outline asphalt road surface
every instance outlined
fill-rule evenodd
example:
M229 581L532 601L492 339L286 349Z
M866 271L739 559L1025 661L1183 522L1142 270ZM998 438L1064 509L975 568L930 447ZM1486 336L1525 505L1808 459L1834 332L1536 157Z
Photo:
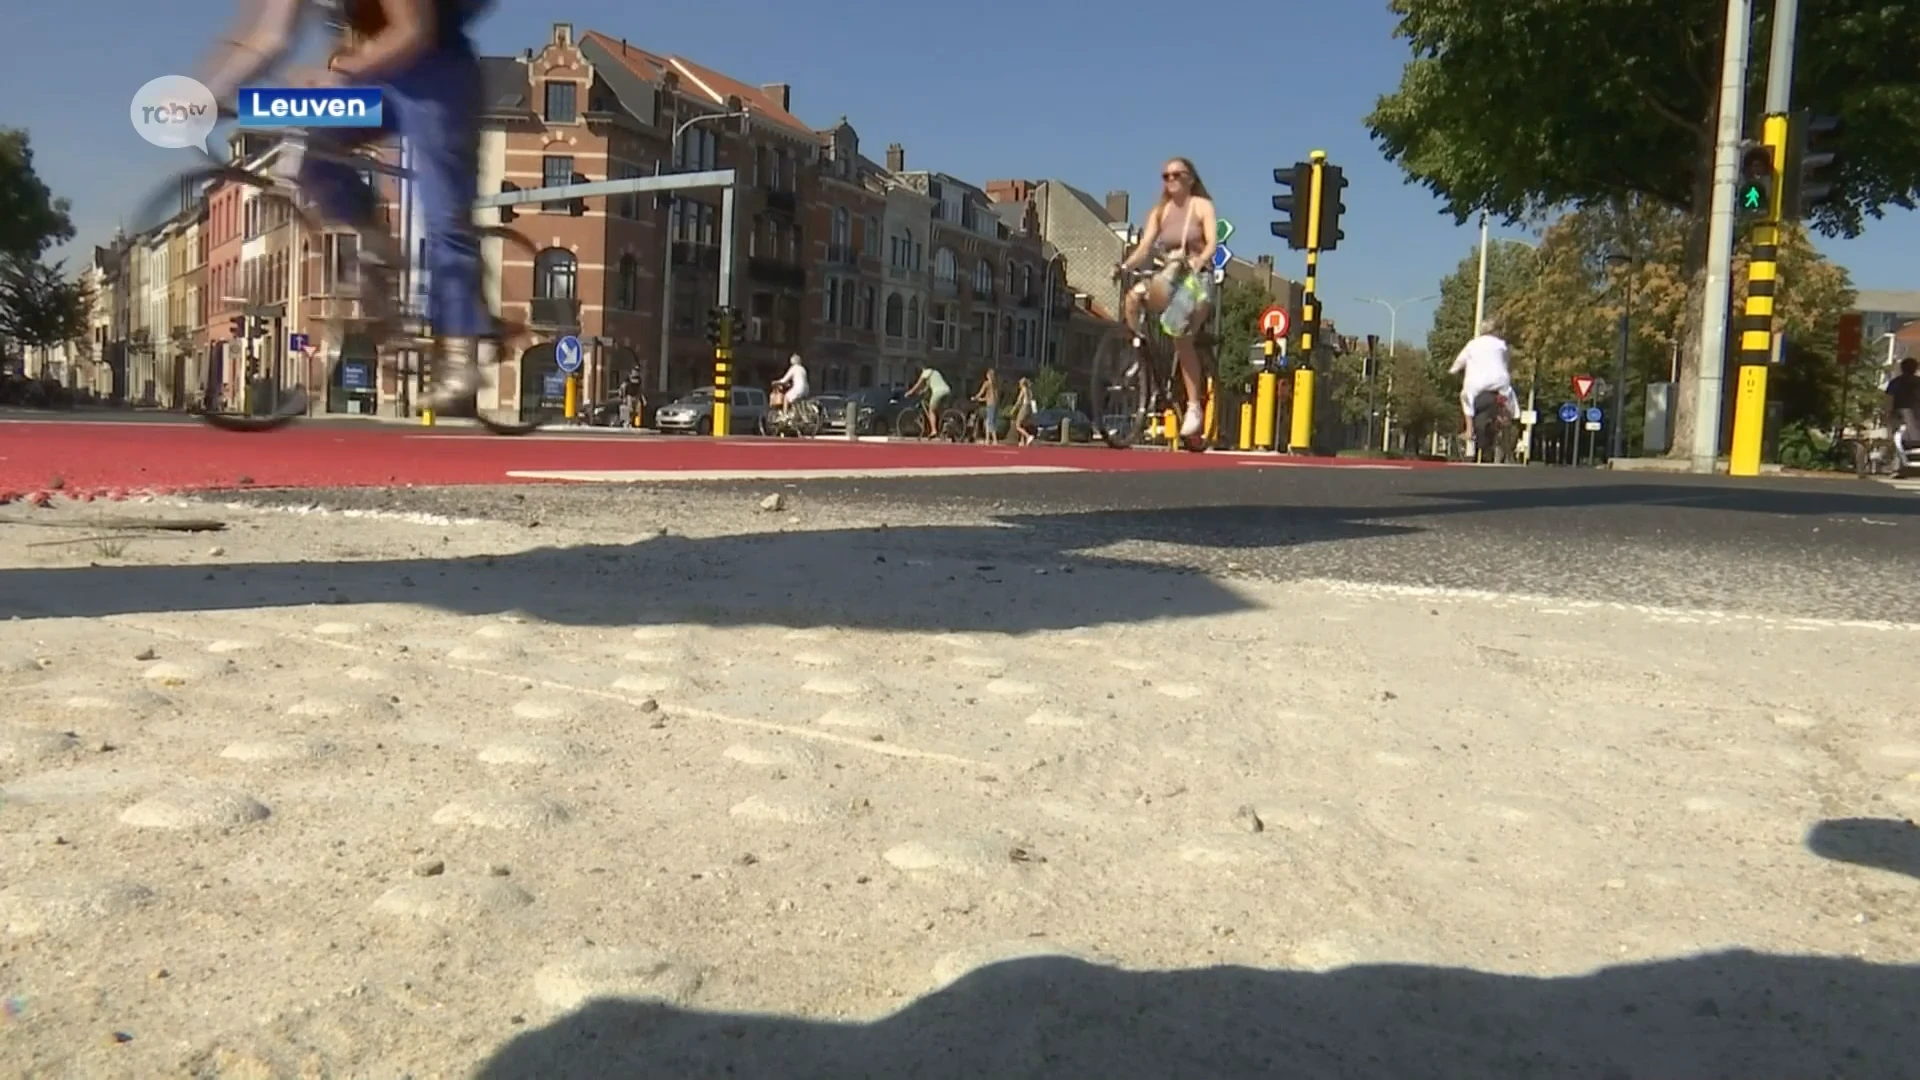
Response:
M1063 554L1084 552L1218 575L1353 581L1394 589L1440 588L1701 610L1867 621L1913 621L1920 562L1920 498L1882 484L1850 479L1725 479L1547 469L1390 470L1297 468L1268 469L787 481L249 492L235 497L247 502L403 511L560 524L683 527L709 502L734 508L777 491L805 512L812 530L837 513L923 531L920 541L940 554L1044 563Z

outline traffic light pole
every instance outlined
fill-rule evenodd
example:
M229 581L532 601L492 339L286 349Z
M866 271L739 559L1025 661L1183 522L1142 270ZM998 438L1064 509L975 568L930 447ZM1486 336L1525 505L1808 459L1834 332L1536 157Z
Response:
M1734 197L1745 95L1745 70L1749 53L1752 0L1728 0L1711 194L1706 279L1700 315L1691 455L1692 472L1711 474L1717 470L1730 285L1734 221Z
M1742 478L1760 475L1769 369L1773 356L1773 329L1778 282L1777 263L1785 188L1792 180L1786 176L1790 97L1798 0L1775 0L1766 92L1766 106L1762 142L1770 153L1773 179L1766 216L1754 225L1747 293L1741 327L1739 367L1728 474Z
M1321 242L1322 204L1327 154L1321 150L1313 150L1309 156L1311 174L1307 212L1307 233L1300 333L1300 354L1294 365L1294 384L1291 399L1291 422L1288 443L1288 452L1305 453L1310 449L1313 418L1315 372L1313 368L1319 325L1319 308L1317 296L1317 274Z

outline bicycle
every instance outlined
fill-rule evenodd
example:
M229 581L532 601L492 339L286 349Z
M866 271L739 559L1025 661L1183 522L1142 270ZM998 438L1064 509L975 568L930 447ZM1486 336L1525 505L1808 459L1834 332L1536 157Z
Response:
M444 359L445 340L408 312L390 268L371 256L369 238L376 235L381 246L391 241L379 225L322 225L296 181L300 163L309 156L340 163L395 182L414 180L414 171L379 160L370 150L333 154L309 150L304 133L291 133L280 140L277 159L267 169L223 162L197 150L205 162L177 173L142 204L142 221L153 217L157 207L200 198L221 184L234 183L249 190L261 222L282 216L301 234L301 247L287 250L304 264L309 254L317 255L323 268L328 260L326 237L350 235L355 238L353 262L332 268L341 292L321 294L327 310L316 349L324 375L318 388L301 387L280 401L279 379L274 379L274 404L265 411L211 407L226 398L216 381L221 368L210 364L202 397L210 406L196 415L202 422L225 431L252 433L278 430L307 414L311 393L341 384L347 365L370 366L383 373L398 370L399 354L411 351L423 356L423 376ZM532 406L520 408L518 417L492 413L478 404L490 391L498 395L497 373L510 357L510 343L525 338L528 328L500 316L496 299L490 301L493 330L481 338L475 359L480 364L483 383L468 415L493 434L516 436L539 430L559 415L539 386L522 386L520 396L536 395ZM499 283L485 276L510 261L531 264L537 251L531 241L511 228L499 225L473 227L482 255L482 296L500 297ZM369 317L366 297L383 294L394 315L383 319ZM256 377L250 363L243 377L250 384Z
M811 398L804 398L796 403L784 404L763 413L760 422L760 434L767 436L777 437L789 434L809 438L817 436L822 428L824 419L818 402Z
M1510 438L1513 426L1505 399L1498 391L1482 391L1474 400L1473 430L1475 463L1504 464L1511 459Z
M1097 348L1093 359L1088 415L1093 418L1096 432L1109 448L1126 449L1146 443L1159 425L1150 422L1177 403L1184 406L1184 396L1176 397L1178 359L1173 339L1166 334L1146 303L1135 304L1132 318L1108 333ZM1172 287L1185 288L1185 277L1192 272L1183 261L1156 256L1151 268L1134 268L1121 272L1123 302L1140 285L1163 273L1171 265L1177 268ZM1211 363L1212 334L1196 334L1196 348L1200 350L1203 365ZM1205 450L1205 438L1201 435L1181 439L1178 444L1189 451ZM1129 418L1121 432L1105 418L1118 415Z
M915 395L915 404L899 413L895 420L895 435L903 439L921 439L926 437L926 409L919 404L920 395ZM938 437L950 442L964 441L967 433L967 419L964 411L956 406L940 409L937 415Z

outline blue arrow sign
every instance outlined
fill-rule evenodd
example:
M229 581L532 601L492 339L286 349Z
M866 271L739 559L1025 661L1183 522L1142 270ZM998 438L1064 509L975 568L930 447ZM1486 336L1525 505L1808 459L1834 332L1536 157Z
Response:
M1579 417L1579 407L1574 403L1568 402L1561 405L1558 411L1559 419L1564 423L1575 423Z
M291 333L289 336L289 350L296 352L305 350L307 348L309 341L308 335L301 333Z
M1231 251L1223 242L1216 245L1212 263L1214 270L1224 271L1230 260L1233 256Z
M1587 422L1594 423L1599 423L1602 419L1602 410L1598 407L1589 407L1586 411L1585 418Z
M581 346L577 337L569 335L558 339L555 344L557 366L563 373L574 374L580 371L583 363Z

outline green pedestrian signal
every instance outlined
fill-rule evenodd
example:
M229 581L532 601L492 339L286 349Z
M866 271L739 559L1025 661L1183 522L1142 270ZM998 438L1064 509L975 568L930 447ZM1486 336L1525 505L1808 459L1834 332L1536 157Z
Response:
M1736 213L1742 225L1755 225L1769 220L1773 210L1774 187L1776 182L1772 148L1760 143L1748 143L1743 147L1740 162L1739 178L1735 191Z
M1749 183L1742 186L1740 197L1741 208L1747 211L1758 211L1764 206L1764 191L1756 184Z

